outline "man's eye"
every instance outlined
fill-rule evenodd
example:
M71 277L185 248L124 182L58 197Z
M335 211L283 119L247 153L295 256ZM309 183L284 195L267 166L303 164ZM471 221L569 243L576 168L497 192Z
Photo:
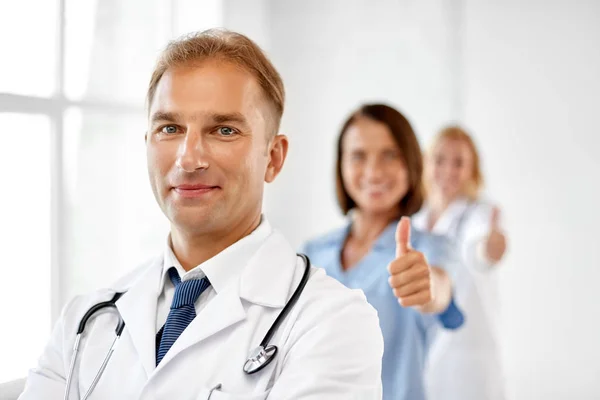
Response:
M236 133L236 132L233 128L227 127L220 127L218 130L219 133L224 136L230 136Z
M169 134L173 134L177 133L177 127L173 125L166 125L168 126L164 126L161 130L162 133Z

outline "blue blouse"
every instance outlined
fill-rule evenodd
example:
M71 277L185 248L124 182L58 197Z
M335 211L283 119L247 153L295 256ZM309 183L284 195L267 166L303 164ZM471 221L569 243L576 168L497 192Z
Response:
M398 221L393 221L381 234L368 254L355 265L345 272L342 268L341 263L342 248L350 229L350 222L344 227L307 242L300 251L309 257L315 266L324 268L328 274L350 288L362 290L370 304L377 310L384 341L384 351L382 369L383 400L425 400L423 372L427 349L435 330L440 328L455 329L461 326L464 319L462 314L453 301L442 314L423 314L412 308L403 308L398 302L388 282L389 274L386 267L395 257L395 232ZM456 259L449 242L443 237L417 230L412 227L411 232L411 244L414 249L423 253L430 265L446 269Z

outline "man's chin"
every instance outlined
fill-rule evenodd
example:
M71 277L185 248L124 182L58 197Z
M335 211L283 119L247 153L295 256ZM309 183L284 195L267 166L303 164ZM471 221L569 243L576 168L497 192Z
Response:
M204 206L186 207L179 207L173 214L172 212L170 219L173 226L181 230L193 232L204 231L209 231L215 228L218 223L221 222L221 218L216 217L221 213L215 212L214 207L208 207Z

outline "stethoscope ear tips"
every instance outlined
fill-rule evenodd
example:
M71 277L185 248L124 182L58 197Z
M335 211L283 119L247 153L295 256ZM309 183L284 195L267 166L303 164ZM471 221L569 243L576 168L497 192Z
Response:
M267 345L266 348L262 346L259 346L251 351L248 358L245 363L243 368L244 372L248 374L252 374L257 372L261 370L269 364L274 358L278 350L277 346L273 345Z

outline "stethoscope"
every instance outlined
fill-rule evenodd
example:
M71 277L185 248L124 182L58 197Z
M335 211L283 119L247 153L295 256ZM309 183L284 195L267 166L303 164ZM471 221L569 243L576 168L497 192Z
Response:
M270 340L298 299L304 289L309 278L311 266L309 258L303 254L296 254L304 260L305 266L305 270L298 286L268 331L258 347L251 350L243 366L243 371L247 374L253 374L265 368L275 357L278 350L277 346L269 344ZM117 309L116 302L124 293L116 293L111 300L99 303L91 307L84 315L81 319L77 332L73 349L73 353L67 378L64 400L68 400L73 374L80 345L81 338L88 320L96 313L101 310L107 308L111 308L117 311L118 317L118 322L115 330L116 336L113 342L89 388L81 400L88 399L103 373L111 357L125 327L125 323ZM219 389L221 385L218 385L210 391Z

